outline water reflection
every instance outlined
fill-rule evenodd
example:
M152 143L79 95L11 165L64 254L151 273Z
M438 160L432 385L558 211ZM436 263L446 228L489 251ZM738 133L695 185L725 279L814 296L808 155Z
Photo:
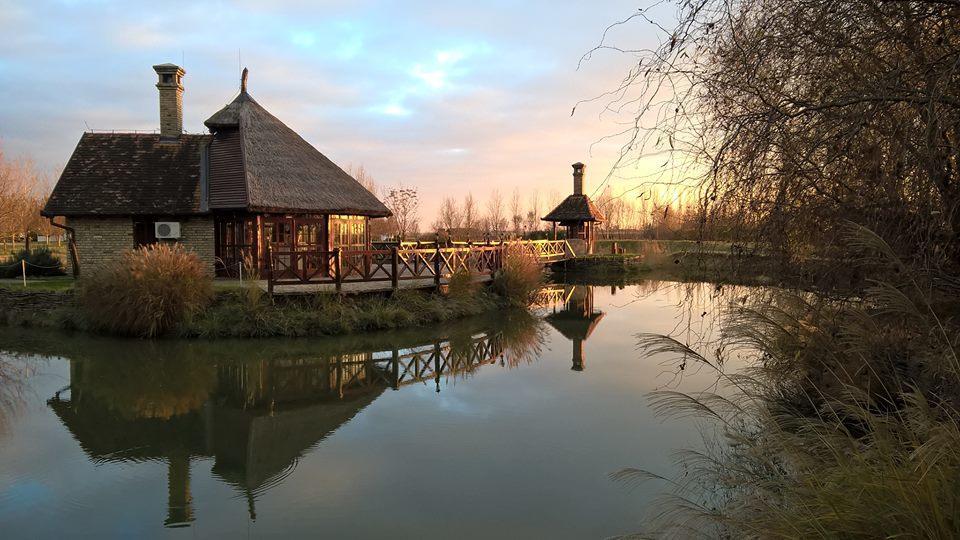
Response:
M560 288L562 302L554 303L553 311L544 318L549 324L572 343L572 371L583 371L585 367L584 343L591 335L604 316L604 312L594 307L594 291L592 286L586 285L575 285ZM615 289L611 287L611 291L615 293Z
M495 321L474 321L434 331L394 332L375 336L302 342L246 343L137 343L138 358L131 358L129 343L103 340L86 343L69 353L69 383L46 402L93 462L164 461L167 465L167 509L164 525L171 528L189 525L196 517L190 488L191 462L199 458L213 458L213 476L230 485L246 499L250 518L255 520L257 494L277 484L293 471L299 458L386 391L414 384L432 384L439 393L446 382L465 377L481 366L496 363L513 367L543 343L540 320L525 313L512 313Z

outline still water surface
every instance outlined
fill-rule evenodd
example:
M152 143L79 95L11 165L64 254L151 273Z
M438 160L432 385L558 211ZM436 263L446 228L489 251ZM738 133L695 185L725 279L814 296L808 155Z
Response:
M704 390L716 381L715 373L688 368L681 373L665 358L643 358L636 350L638 332L672 333L686 339L710 332L717 301L713 285L647 283L624 288L573 286L552 288L535 317L506 313L428 329L332 339L193 342L117 340L10 329L0 330L0 347L9 377L0 389L0 527L5 537L265 538L283 536L453 538L597 538L637 531L661 485L629 487L607 476L623 466L639 467L670 474L673 450L696 444L700 435L693 422L658 419L649 408L646 393L656 389Z

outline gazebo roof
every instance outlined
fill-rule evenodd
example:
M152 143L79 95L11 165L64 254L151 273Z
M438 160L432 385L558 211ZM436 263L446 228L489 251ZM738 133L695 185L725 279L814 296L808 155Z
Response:
M543 221L560 222L601 222L605 221L605 217L594 204L587 195L581 194L571 194L547 215L541 218Z

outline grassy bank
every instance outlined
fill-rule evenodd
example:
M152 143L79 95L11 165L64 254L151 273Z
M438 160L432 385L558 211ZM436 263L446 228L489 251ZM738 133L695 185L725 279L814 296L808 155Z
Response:
M489 312L507 305L503 298L485 290L472 295L447 295L416 291L400 291L391 295L372 295L352 297L341 297L331 294L270 298L255 287L218 293L213 304L201 313L184 322L175 332L182 337L261 337L284 336L290 337L335 335L413 327L444 322Z
M163 335L175 337L226 338L328 336L432 325L507 308L511 303L488 289L469 295L444 295L432 292L402 291L392 295L373 295L353 297L342 297L332 294L319 294L272 298L253 286L216 291L212 302L207 308L177 324ZM12 326L50 328L97 333L109 333L87 318L70 291L56 293L28 290L15 293L40 300L47 305L32 302L28 309L3 309L0 322ZM24 305L24 296L19 296L8 302Z
M663 250L666 244L649 241L639 241L647 251L639 253L607 254L598 253L554 264L550 268L554 279L568 283L599 284L630 284L648 280L688 282L707 282L738 285L768 285L804 289L858 289L864 286L864 274L862 265L853 265L847 260L812 259L785 263L769 255L744 253L731 250L727 247L726 251L709 246L702 250L693 242L674 241L668 244L675 248L684 248L676 251Z

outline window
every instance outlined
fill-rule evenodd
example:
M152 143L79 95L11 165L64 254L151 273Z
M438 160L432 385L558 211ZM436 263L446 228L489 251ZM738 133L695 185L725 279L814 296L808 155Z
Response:
M330 218L330 231L333 247L339 247L344 250L364 250L367 246L366 226L367 220L366 216L333 215Z
M250 264L256 264L256 223L254 219L232 218L226 219L217 219L215 223L215 248L217 260L216 265L218 275L231 276L236 276L239 271L239 263Z

